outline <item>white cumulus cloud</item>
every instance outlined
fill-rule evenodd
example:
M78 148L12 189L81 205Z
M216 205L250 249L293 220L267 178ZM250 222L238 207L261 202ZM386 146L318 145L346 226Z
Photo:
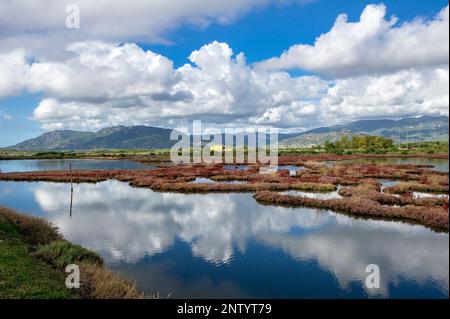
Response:
M397 26L395 18L385 20L385 6L367 6L358 22L349 24L343 16L339 17L331 31L319 38L314 47L301 46L305 58L299 59L314 71L339 76L333 79L317 76L293 76L286 72L261 67L282 59L269 60L255 67L248 64L244 53L235 53L227 43L214 41L194 51L188 57L190 62L176 69L169 58L143 48L132 42L121 43L97 40L73 42L65 48L66 54L55 59L35 59L31 50L11 49L0 54L0 98L25 93L35 93L43 96L32 116L45 129L71 129L94 130L113 125L144 125L163 126L185 130L193 120L202 120L210 129L227 127L272 126L287 130L303 130L326 125L340 124L354 119L432 115L448 115L449 97L449 77L448 54L442 59L442 51L448 52L448 30L441 27L448 23L448 6L430 21L416 20ZM417 47L408 45L425 40ZM304 52L314 52L314 58Z
M192 63L174 70L171 60L150 51L145 51L133 44L116 45L89 42L74 44L69 49L76 55L67 61L55 63L43 62L29 65L24 86L32 92L44 92L47 96L34 111L34 118L42 123L46 129L64 128L95 129L110 125L127 124L139 124L160 125L173 127L189 123L192 119L199 119L217 125L225 125L231 121L238 125L246 126L250 123L261 125L274 124L282 124L281 118L276 121L262 119L268 108L294 110L290 117L296 119L295 124L300 124L308 118L315 115L316 110L312 103L318 100L328 87L325 81L313 76L294 78L283 72L256 72L246 64L244 54L235 55L230 47L225 43L213 42L193 52L189 57Z
M36 55L60 59L65 47L69 44L75 42L96 40L107 41L136 41L148 43L170 43L170 32L184 26L191 26L202 29L213 23L228 24L252 10L279 3L300 2L310 2L310 0L172 0L76 0L9 0L0 2L0 52L17 47L30 50ZM66 19L68 15L65 7L70 4L74 4L78 6L80 14L80 29L66 29Z
M292 46L279 57L275 57L261 62L256 65L257 68L266 70L295 69L302 69L315 72L334 77L342 77L373 73L393 72L398 70L415 67L448 64L449 60L449 6L445 7L440 13L430 20L418 19L398 25L398 19L394 17L386 19L386 8L383 4L366 6L358 22L348 22L346 13L339 15L334 25L330 31L318 37L314 45L300 44Z
M14 50L8 53L0 54L0 98L13 95L18 94L23 87L26 76L28 69L28 65L26 61L26 53L22 50Z
M320 106L327 118L331 120L346 119L404 117L422 115L448 115L449 99L449 65L440 67L404 70L387 75L377 76L363 76L338 80L329 88L327 94L320 100Z

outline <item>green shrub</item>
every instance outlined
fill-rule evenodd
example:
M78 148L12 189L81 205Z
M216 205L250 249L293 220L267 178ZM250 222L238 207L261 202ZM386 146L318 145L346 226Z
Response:
M103 261L101 257L94 252L82 247L78 245L71 244L70 242L63 240L59 240L48 244L39 246L34 254L34 256L59 269L64 268L70 264L82 263L81 262L93 264L102 265Z

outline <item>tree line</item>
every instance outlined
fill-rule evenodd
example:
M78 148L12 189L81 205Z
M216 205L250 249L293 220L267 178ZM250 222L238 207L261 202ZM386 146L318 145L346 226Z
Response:
M326 141L324 145L325 151L328 153L342 153L356 151L366 153L384 153L389 151L393 151L397 150L392 139L386 137L380 136L357 136L355 135L350 137L348 136L343 136L335 142Z

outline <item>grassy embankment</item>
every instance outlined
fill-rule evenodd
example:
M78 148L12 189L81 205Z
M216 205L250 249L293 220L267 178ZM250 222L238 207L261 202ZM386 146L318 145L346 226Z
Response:
M132 284L122 279L104 267L102 259L95 253L84 248L64 240L55 227L43 219L20 214L10 209L0 206L0 298L108 298L143 298L142 294L137 291ZM81 289L68 289L65 285L66 276L65 267L70 264L76 264L80 266L81 280Z

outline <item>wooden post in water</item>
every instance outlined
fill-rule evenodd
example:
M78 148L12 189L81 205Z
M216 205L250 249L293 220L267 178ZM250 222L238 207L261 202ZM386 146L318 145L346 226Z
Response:
M418 143L418 147L420 153L420 146L421 142L420 144L421 130L419 126L419 130Z
M409 135L408 137L408 130L406 130L406 149L409 150L408 139Z
M71 191L70 208L70 218L72 217L72 213L73 199L73 183L72 172L71 163L69 163L70 182L71 186Z

